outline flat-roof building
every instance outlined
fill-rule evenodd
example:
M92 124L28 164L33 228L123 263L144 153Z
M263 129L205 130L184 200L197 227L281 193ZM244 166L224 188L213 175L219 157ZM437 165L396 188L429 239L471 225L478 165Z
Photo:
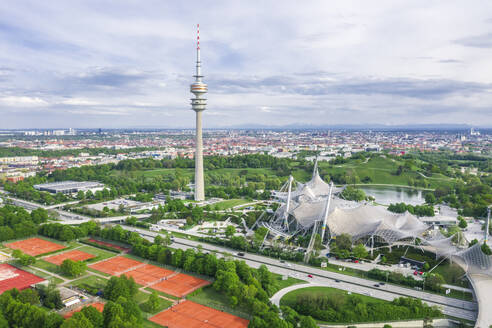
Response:
M84 191L85 192L89 190L93 192L104 189L104 185L98 182L86 181L82 182L72 181L62 181L58 182L48 183L43 184L33 185L34 188L40 191L46 191L52 193L58 193L69 194L76 193L80 191Z

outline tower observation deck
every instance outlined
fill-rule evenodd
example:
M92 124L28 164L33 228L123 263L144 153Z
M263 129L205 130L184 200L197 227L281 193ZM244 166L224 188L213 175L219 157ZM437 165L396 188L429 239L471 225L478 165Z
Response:
M201 73L200 44L199 27L197 24L197 55L195 79L194 83L190 85L190 92L195 96L191 100L192 110L194 110L196 114L196 140L195 163L195 187L194 200L200 201L205 199L204 186L203 157L202 125L202 113L206 108L206 98L203 97L207 93L208 89L207 85L202 81L203 77Z

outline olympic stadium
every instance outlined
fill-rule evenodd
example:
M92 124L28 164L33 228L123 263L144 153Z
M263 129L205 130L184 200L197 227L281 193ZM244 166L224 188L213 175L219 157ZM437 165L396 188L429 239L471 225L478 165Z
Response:
M305 261L309 260L312 253L316 234L320 235L322 244L329 248L330 241L342 234L348 234L354 243L363 242L371 251L375 244L390 247L394 245L409 245L418 247L435 253L437 258L448 259L455 261L463 267L467 273L478 273L492 276L492 256L485 255L480 248L482 241L468 248L468 241L464 240L456 242L455 236L446 237L438 230L424 220L408 212L399 214L388 211L385 207L374 205L368 202L359 202L344 200L341 193L345 187L338 187L326 182L320 177L316 162L311 180L305 183L296 182L291 176L280 190L273 193L273 197L279 206L273 213L269 214L265 212L255 224L253 228L261 226L269 230L265 240L287 240L299 236L311 236L306 252Z

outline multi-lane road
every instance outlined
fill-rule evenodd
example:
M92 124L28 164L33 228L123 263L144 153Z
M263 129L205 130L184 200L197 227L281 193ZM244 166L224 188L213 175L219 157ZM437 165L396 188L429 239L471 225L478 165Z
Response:
M290 263L283 263L279 260L255 254L246 253L242 256L238 255L236 251L223 247L202 243L187 239L174 237L174 241L171 247L184 249L193 248L197 248L200 244L203 251L207 251L221 253L227 253L231 256L243 260L250 266L256 268L263 264L266 265L271 272L282 275L289 276L310 282L315 285L332 287L356 293L358 293L389 301L402 296L418 298L430 305L435 305L440 307L444 314L455 317L475 321L477 314L477 304L474 302L464 301L435 294L403 287L391 284L386 284L382 286L376 287L377 282L361 278L324 270L300 264ZM125 226L122 228L137 232L143 237L151 241L158 233L132 227ZM308 278L309 274L313 278Z
M271 272L304 280L315 286L323 286L332 287L351 292L362 294L389 301L402 296L418 298L430 305L435 305L441 308L444 314L463 319L474 321L477 317L477 306L475 302L464 301L439 295L390 284L375 286L377 282L366 279L320 269L296 263L284 263L279 260L255 254L246 253L242 256L238 255L237 251L223 247L199 242L183 238L174 237L172 247L184 249L201 247L204 251L227 253L236 258L244 260L249 266L257 268L264 263ZM76 214L59 210L55 210L60 214L61 224L79 224L90 219ZM31 210L44 206L26 201L9 197L15 205ZM125 229L137 232L143 237L152 241L158 233L132 227L122 226ZM117 221L127 216L120 218L112 218Z

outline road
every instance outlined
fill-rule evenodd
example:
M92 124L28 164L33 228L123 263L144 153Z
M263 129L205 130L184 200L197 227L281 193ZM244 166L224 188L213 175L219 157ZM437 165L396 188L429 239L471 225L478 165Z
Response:
M270 271L277 274L285 275L304 280L308 280L317 285L332 287L352 292L369 295L373 297L389 301L402 296L418 298L430 305L437 305L448 315L469 320L475 320L477 315L477 303L460 300L394 285L388 284L378 287L373 286L377 283L374 281L319 269L299 264L290 264L282 263L278 260L263 256L247 253L243 256L238 256L237 251L223 247L198 242L182 238L174 237L174 241L171 247L184 249L195 248L200 244L204 251L208 251L221 253L226 252L235 258L244 260L250 267L257 268L264 263ZM137 232L143 237L151 241L158 233L132 227L123 226L124 229ZM307 274L311 274L314 278L307 278Z
M477 316L477 304L473 302L465 301L390 284L378 287L374 287L375 281L324 270L296 263L289 264L283 263L279 260L259 255L247 253L243 256L238 256L236 250L218 246L202 243L187 239L175 237L172 247L184 249L195 248L200 244L204 250L221 253L225 252L229 253L235 258L244 260L249 266L257 268L264 263L270 271L277 274L289 276L305 280L309 279L314 283L353 292L365 294L385 300L391 300L401 296L418 298L431 305L436 305L440 307L445 314L455 317L470 320L475 320ZM60 223L67 224L79 224L92 218L85 218L79 219L80 215L62 211L69 219L64 216L61 219ZM132 227L123 226L124 229L138 232L143 237L152 241L158 233ZM9 198L17 205L29 209L33 209L44 206L19 199ZM125 217L103 218L109 221L117 221ZM307 278L307 274L311 274L314 278Z

